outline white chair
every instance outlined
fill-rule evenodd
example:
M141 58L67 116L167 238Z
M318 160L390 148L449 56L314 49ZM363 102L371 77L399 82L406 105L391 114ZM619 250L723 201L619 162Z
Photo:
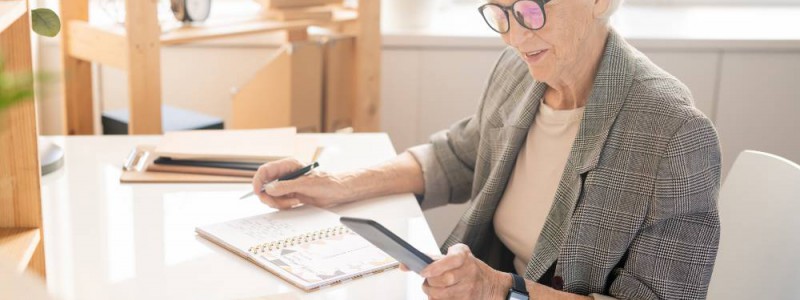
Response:
M740 153L721 188L719 199L719 210L721 222L721 237L719 251L709 288L708 299L800 299L800 166L786 159L766 153L748 150Z

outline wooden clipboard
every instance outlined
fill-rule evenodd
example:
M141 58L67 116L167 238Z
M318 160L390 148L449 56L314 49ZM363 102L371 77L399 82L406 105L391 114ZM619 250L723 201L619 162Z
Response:
M248 177L226 176L197 174L147 171L147 167L152 164L156 157L154 153L156 145L141 145L133 149L126 159L123 165L123 172L120 178L120 182L125 183L248 183L252 182L252 178Z
M156 145L139 145L130 152L123 165L123 172L120 178L120 182L125 183L252 183L252 177L211 175L186 173L158 172L148 171L148 166L150 166L157 157L155 154ZM324 147L320 146L316 138L296 136L295 141L296 157L304 163L317 160Z

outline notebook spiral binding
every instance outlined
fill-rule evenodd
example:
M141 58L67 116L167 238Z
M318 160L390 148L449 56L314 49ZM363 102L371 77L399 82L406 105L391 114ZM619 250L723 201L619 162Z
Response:
M336 226L307 233L295 236L280 240L264 243L249 248L249 253L256 255L262 254L269 251L282 249L283 248L297 245L322 239L344 234L350 233L353 231L343 225Z

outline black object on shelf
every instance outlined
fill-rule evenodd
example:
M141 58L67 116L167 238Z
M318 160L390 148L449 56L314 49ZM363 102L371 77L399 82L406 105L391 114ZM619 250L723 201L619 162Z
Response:
M172 131L193 130L218 129L224 129L224 123L222 119L214 116L207 115L197 112L165 105L162 105L162 127L164 132ZM102 117L103 135L124 135L128 133L129 114L127 109L114 110L103 112Z

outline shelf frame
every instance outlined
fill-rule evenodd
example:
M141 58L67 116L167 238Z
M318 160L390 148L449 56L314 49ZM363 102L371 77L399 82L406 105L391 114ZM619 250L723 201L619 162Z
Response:
M10 259L15 265L17 272L24 272L33 257L35 251L40 242L40 232L38 228L0 228L0 258L5 259Z
M44 243L38 240L42 235L42 222L39 157L38 152L38 136L35 104L32 98L9 107L0 113L0 255L10 256L21 269L29 268L41 276L45 276ZM0 53L5 63L5 71L24 76L32 76L31 28L27 0L1 0L0 5ZM33 89L32 82L28 88Z
M62 52L64 72L64 93L65 135L88 135L97 133L92 93L91 63L106 65L124 70L128 75L129 111L129 134L162 134L161 114L160 47L190 43L222 38L273 32L287 32L287 42L308 39L308 27L323 27L356 37L355 55L357 57L355 71L356 92L352 106L353 126L356 131L379 131L380 49L380 0L361 0L356 9L340 7L334 10L331 20L296 20L286 21L268 20L263 17L249 18L226 24L202 24L189 27L181 27L162 32L157 20L155 1L126 1L126 25L124 29L117 25L105 26L91 24L88 18L89 0L60 0L62 17L64 21Z

